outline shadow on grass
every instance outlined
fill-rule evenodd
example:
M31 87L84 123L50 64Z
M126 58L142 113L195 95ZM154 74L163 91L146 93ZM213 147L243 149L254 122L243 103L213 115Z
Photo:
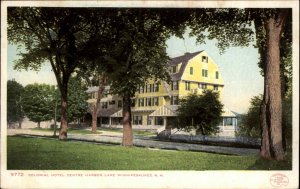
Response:
M248 170L292 170L292 152L288 152L288 153L285 160L280 161L274 160L269 160L261 158L258 158L255 162L254 164L249 167L248 166Z

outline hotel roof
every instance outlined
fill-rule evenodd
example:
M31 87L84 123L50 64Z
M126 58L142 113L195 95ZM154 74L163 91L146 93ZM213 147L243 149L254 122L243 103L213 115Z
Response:
M175 66L181 63L182 63L182 64L178 73L172 74L171 77L173 81L177 81L180 80L186 67L186 66L188 63L190 59L194 58L194 57L204 51L196 51L198 52L190 53L185 53L184 55L177 57L173 58L168 62L169 66Z

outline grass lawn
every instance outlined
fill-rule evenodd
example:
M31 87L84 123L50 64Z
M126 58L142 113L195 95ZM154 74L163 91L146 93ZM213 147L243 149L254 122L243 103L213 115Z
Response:
M280 162L272 161L264 161L255 156L233 156L199 152L177 151L158 150L134 147L128 148L117 146L109 146L87 143L36 138L8 137L7 142L7 166L9 170L244 170L251 169L255 170L282 169L291 169L291 165L290 161L284 161Z

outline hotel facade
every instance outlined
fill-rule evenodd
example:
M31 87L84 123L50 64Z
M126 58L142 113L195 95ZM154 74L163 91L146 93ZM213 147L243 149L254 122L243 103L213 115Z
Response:
M205 50L193 53L186 53L181 56L173 58L168 62L170 75L172 82L168 83L164 81L155 82L151 79L146 82L144 86L140 86L134 97L132 99L132 123L134 128L141 128L145 129L150 128L166 128L176 116L176 111L178 107L179 99L185 97L191 93L197 94L201 94L203 90L208 89L219 92L221 99L223 95L224 83L221 73L219 71L218 66L209 56ZM98 125L118 126L122 124L122 98L116 95L109 95L109 86L106 86L103 97L100 102L100 108L98 113L99 119ZM222 116L224 121L219 125L220 131L229 131L234 132L237 128L237 123L236 114L224 107ZM92 104L96 102L98 87L91 87L86 91L89 95L88 103Z

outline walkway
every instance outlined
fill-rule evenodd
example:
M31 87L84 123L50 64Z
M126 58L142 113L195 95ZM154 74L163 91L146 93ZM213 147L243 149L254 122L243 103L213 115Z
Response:
M194 151L215 153L235 155L259 155L259 149L243 148L232 147L216 146L196 144L173 142L160 141L153 137L151 137L136 135L138 136L134 136L134 141L133 139L134 146L159 149L176 150ZM122 143L122 133L113 132L105 131L101 131L101 134L68 134L68 139L77 141L90 142L110 144L119 145ZM15 135L36 136L45 137L53 136L53 132L47 131L38 131L26 129L8 129L6 134L10 136Z

